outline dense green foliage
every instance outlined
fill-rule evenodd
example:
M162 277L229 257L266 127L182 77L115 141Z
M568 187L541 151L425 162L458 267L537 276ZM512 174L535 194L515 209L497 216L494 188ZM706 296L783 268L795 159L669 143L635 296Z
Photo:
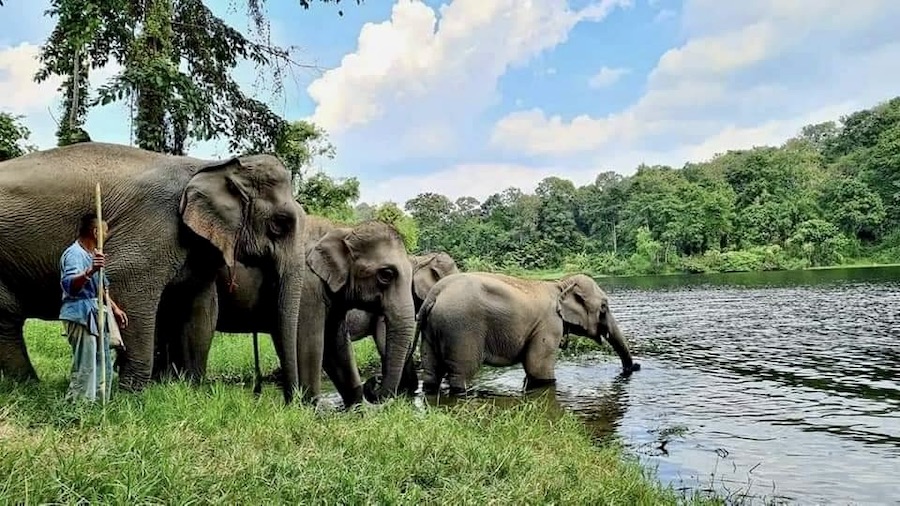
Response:
M900 97L835 121L806 127L794 138L777 147L763 147L723 153L704 163L689 163L681 168L641 165L633 176L624 177L612 172L601 172L593 183L578 188L568 180L548 176L531 195L512 187L481 202L468 196L454 201L435 193L421 194L404 205L419 225L418 242L422 250L446 250L469 269L523 270L544 269L585 270L601 274L736 271L800 268L864 261L882 263L900 262Z
M30 130L21 123L22 116L16 116L4 112L0 112L0 161L17 157L35 149L35 148L27 143L30 136Z
M124 0L52 0L47 14L56 19L55 27L40 52L42 67L34 77L40 83L53 75L62 76L63 115L57 135L59 146L85 139L86 135L82 128L88 108L127 99L132 100L134 144L148 150L185 155L190 140L203 141L221 137L229 139L231 151L272 151L289 124L265 104L245 93L231 75L240 62L252 62L259 75L273 78L272 91L280 94L285 71L302 65L292 59L293 49L271 44L269 25L262 9L263 0L247 0L246 7L253 24L255 36L246 36L214 15L202 0L147 0L143 2ZM107 82L96 88L95 96L90 96L90 71L110 65L117 63L122 69ZM309 8L310 1L304 1L302 7Z
M543 396L512 406L474 401L453 406L416 406L405 399L344 414L304 406L285 407L277 388L266 388L258 401L250 392L252 355L248 335L219 335L210 355L210 383L194 387L184 382L155 384L140 394L115 393L111 403L102 408L70 404L63 400L71 352L56 322L31 322L25 327L26 343L43 382L35 383L0 382L0 474L13 478L0 481L0 497L17 504L76 503L242 504L246 503L411 504L507 503L512 504L611 504L648 505L676 504L680 494L662 487L614 442L596 446L582 423ZM276 361L270 340L264 339L261 351L267 367Z

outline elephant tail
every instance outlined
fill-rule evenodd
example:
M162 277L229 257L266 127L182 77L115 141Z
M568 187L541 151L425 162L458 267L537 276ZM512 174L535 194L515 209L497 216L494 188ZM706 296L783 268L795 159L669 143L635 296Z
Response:
M422 304L416 316L416 333L418 336L418 332L421 326L425 325L429 314L434 306L437 298L433 296L433 290L426 298Z
M416 315L416 321L413 341L408 354L407 360L411 361L415 350L420 339L422 328L426 324L427 318L435 303L435 297L428 296L420 308Z

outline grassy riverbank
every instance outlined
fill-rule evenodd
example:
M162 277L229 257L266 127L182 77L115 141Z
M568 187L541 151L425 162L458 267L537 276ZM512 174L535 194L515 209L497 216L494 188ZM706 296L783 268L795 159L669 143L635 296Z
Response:
M214 344L210 367L211 382L195 388L182 383L156 384L139 395L118 394L106 408L67 405L62 399L66 387L69 351L57 322L29 322L26 328L27 345L42 382L25 386L0 380L0 476L0 497L11 503L81 502L228 503L442 503L675 504L679 495L663 487L613 443L597 448L574 416L545 416L538 404L528 402L509 409L489 405L418 408L406 399L348 414L304 407L283 408L278 390L268 384L258 401L251 394L252 352L248 336L221 335ZM265 370L275 367L275 359L269 339L262 339ZM364 365L372 348L369 339L357 343Z

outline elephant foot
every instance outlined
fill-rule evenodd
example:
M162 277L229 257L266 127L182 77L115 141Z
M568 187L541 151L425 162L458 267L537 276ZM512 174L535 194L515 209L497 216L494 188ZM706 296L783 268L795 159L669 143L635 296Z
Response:
M622 374L626 376L630 375L634 372L638 371L642 368L641 367L640 363L636 362L634 362L629 366L623 366Z
M436 382L425 380L422 384L422 390L424 394L429 395L433 395L437 394L440 390L440 382Z
M417 375L413 374L410 376L404 376L401 380L398 390L408 395L413 396L418 389L418 379Z
M477 397L473 389L464 387L454 386L450 385L448 391L448 395L452 397L459 397L463 398L470 397Z
M364 394L364 389L363 385L359 385L354 388L348 395L342 395L342 400L346 411L350 409L354 406L363 404Z
M382 402L387 397L383 394L378 376L371 376L363 385L363 394L365 399L369 402L375 404Z
M120 376L119 386L119 390L130 393L137 393L141 392L144 388L146 382L138 380L134 380L127 377Z
M556 384L556 378L537 378L532 376L526 375L523 385L525 390L532 390L552 386Z

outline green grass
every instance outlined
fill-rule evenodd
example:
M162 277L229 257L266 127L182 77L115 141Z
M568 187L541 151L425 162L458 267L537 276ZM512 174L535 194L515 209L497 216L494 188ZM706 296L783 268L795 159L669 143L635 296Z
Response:
M32 504L78 502L184 504L340 503L345 504L447 503L560 504L672 504L685 501L675 492L662 486L614 441L598 447L572 414L547 414L538 402L526 402L510 407L481 403L458 403L451 407L419 406L405 399L349 412L284 406L278 389L268 384L259 400L251 394L252 355L249 336L223 335L215 340L210 363L210 381L196 387L179 382L156 383L139 394L116 393L108 406L71 405L64 401L70 352L58 322L30 321L26 327L27 346L42 381L24 384L0 379L0 497L3 503ZM261 339L263 364L270 370L276 363L269 338ZM356 343L361 356L377 357L370 338Z

